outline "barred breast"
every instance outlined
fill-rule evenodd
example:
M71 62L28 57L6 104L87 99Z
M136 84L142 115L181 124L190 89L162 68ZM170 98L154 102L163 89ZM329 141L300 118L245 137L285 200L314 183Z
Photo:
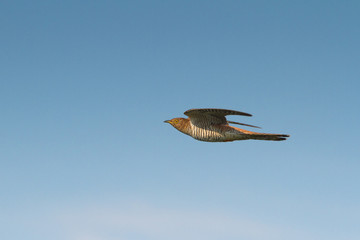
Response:
M191 130L191 136L196 139L201 141L214 142L222 141L226 140L225 137L225 135L218 127L210 125L202 128L196 126L191 123L190 122Z

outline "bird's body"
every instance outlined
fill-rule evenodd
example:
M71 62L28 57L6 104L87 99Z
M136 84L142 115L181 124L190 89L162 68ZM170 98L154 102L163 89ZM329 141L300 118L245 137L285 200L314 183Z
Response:
M232 110L220 109L192 109L185 112L185 115L189 116L189 118L175 118L171 120L165 121L169 123L181 132L190 136L197 140L209 142L225 142L239 140L255 139L260 140L268 140L279 141L284 140L290 135L280 134L276 134L260 133L249 131L228 125L231 123L253 127L257 127L251 125L228 121L225 118L226 115L237 115L252 116L249 114Z

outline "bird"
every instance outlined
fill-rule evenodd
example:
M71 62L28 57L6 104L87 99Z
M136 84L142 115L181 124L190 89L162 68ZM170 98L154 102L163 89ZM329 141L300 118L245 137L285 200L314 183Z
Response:
M226 120L226 115L239 115L251 117L252 115L248 113L233 110L214 108L200 108L196 109L191 109L184 112L184 114L189 118L174 118L163 122L171 124L174 128L183 133L190 136L196 140L208 142L230 142L238 140L259 140L282 141L287 139L291 135L283 134L261 133L246 130L231 126L228 124L236 124L249 127L260 128L260 127L252 125L236 122Z

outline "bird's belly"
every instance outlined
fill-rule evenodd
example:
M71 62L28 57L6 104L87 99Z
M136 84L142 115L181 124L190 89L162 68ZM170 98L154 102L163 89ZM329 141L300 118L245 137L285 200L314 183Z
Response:
M224 134L219 129L208 127L210 128L201 128L194 126L193 126L191 135L194 139L202 141L211 142L221 142L226 140L226 138Z
M245 140L249 138L245 134L230 127L225 126L223 127L218 127L200 128L194 126L192 130L193 130L191 136L196 139L201 141L212 142L225 142L239 140Z

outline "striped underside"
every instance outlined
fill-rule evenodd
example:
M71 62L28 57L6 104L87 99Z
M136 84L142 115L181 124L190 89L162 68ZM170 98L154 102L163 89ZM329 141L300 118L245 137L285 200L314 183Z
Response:
M191 129L189 135L196 139L201 141L214 142L224 141L241 140L243 135L243 139L247 139L246 134L242 134L242 133L228 126L214 126L212 125L200 128L190 122Z

